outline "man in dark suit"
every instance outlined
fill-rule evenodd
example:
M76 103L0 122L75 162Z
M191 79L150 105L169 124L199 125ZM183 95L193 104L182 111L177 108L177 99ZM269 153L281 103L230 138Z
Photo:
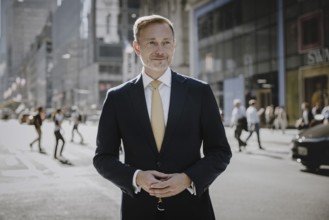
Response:
M232 155L221 120L216 101L209 85L203 82L179 74L169 69L176 45L173 25L168 19L157 15L152 15L138 18L134 25L134 35L135 39L133 45L135 52L140 58L143 65L142 73L135 78L123 84L108 91L99 122L96 153L94 159L94 166L101 175L112 182L122 190L121 220L133 220L137 219L150 220L166 219L171 220L215 220L209 193L209 185L226 169ZM124 163L119 160L120 143L123 145Z

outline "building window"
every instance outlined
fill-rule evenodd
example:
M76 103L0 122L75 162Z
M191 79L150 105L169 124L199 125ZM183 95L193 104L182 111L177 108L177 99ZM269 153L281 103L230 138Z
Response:
M133 25L137 19L138 17L138 13L136 12L131 12L130 14L129 12L128 19L128 24L133 26Z
M205 56L205 68L206 72L213 73L214 69L214 67L213 54L211 53L207 53Z
M131 8L138 9L140 6L140 1L138 0L128 0L127 5L128 8L133 9Z
M285 24L285 45L286 55L294 55L298 54L299 49L298 48L298 43L296 40L298 35L297 28L297 21L295 20L290 20L292 21L287 21Z
M51 53L52 51L52 42L51 41L47 41L46 44L46 49L47 53Z
M216 33L230 29L237 26L241 25L242 21L242 15L241 2L240 1L236 2L230 3L214 11L214 15L216 24Z
M110 64L106 65L102 64L103 65L99 65L99 73L102 74L111 74L120 75L121 73L121 67L118 65L108 65Z
M198 21L198 29L199 33L198 34L199 39L203 39L213 35L213 29L214 31L213 24L213 14L211 13L209 14L208 14L199 18Z
M270 59L270 53L271 55L270 46L270 29L269 27L258 30L256 33L256 37L257 55L257 62L265 61Z
M111 14L107 15L106 20L106 26L107 34L110 34L111 30L111 15L109 15Z
M112 66L110 65L99 65L99 73L102 74L111 74L112 72Z
M116 45L102 44L100 45L99 46L99 57L107 58L109 57L113 57L117 58L122 56L122 50L121 45Z
M108 89L112 88L112 85L110 81L99 81L99 91L103 92L108 90Z
M99 105L101 106L103 102L104 98L105 99L107 91L114 86L112 82L110 81L99 81L98 84L99 100Z
M323 25L322 12L320 11L316 11L302 16L298 19L298 33L299 53L303 53L311 49L314 49L319 48L323 46Z

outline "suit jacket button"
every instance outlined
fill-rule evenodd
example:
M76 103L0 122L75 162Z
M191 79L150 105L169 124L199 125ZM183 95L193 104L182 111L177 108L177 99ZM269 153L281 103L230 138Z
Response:
M158 168L159 167L161 166L161 162L157 161L159 162L156 163Z

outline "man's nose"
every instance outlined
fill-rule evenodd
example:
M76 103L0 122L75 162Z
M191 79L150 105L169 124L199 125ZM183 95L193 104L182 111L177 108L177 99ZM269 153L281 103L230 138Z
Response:
M155 47L155 52L160 54L163 53L165 49L163 45L161 44L157 44Z

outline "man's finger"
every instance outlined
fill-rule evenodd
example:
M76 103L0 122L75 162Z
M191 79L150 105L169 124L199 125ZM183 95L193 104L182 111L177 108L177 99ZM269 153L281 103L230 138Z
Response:
M162 181L160 182L151 184L150 188L153 189L162 189L168 187L169 187L169 183L166 181Z
M158 171L152 171L152 174L156 177L162 179L163 178L167 178L168 176L168 174L162 173Z

